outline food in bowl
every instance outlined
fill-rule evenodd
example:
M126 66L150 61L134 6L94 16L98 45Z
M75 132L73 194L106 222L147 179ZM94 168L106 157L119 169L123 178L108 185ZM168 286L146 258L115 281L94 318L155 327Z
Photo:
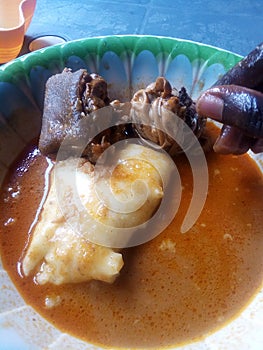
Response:
M23 276L21 253L25 247L25 242L32 242L29 233L31 225L39 217L45 196L50 185L49 176L53 164L51 159L40 153L36 140L19 158L8 178L2 196L1 211L3 215L2 255L4 264L27 302L63 331L73 334L91 343L113 347L154 348L172 346L193 341L219 328L238 314L260 287L262 279L262 244L260 222L262 211L258 205L262 200L263 186L261 172L248 156L218 156L210 150L206 155L210 179L208 197L203 211L194 226L185 234L180 233L180 226L190 201L193 189L193 182L190 165L182 153L174 159L182 178L183 198L178 212L168 227L159 235L145 244L122 250L124 265L115 281L111 284L94 280L83 283L71 283L59 285L48 283L40 285L36 275L36 268L28 277ZM208 124L206 129L212 135L217 135L217 130Z
M180 91L173 91L169 82L164 78L160 77L145 90L138 90L128 105L117 101L109 101L106 81L96 73L90 74L85 70L74 72L66 68L62 73L55 75L48 79L46 87L42 127L38 146L42 154L52 156L60 151L66 159L54 162L54 166L50 173L49 189L39 216L30 234L30 238L21 261L22 272L27 276L37 269L34 279L39 284L52 283L56 284L85 282L93 279L113 283L123 266L122 253L113 249L116 244L111 238L113 227L123 228L134 227L134 232L138 226L147 222L158 209L164 193L163 179L171 177L170 162L167 156L151 148L130 143L123 145L123 151L113 148L114 154L103 166L100 183L92 162L99 159L99 155L111 145L123 139L134 137L134 128L140 137L151 141L174 154L182 151L172 138L167 137L158 128L161 120L163 124L170 124L177 132L183 134L187 132L180 129L176 119L184 120L194 134L201 135L204 127L204 119L197 115L193 102L184 88ZM107 120L117 113L116 126L104 130L92 138L92 128L105 128ZM90 242L88 238L95 236L108 236L107 247ZM110 192L105 189L106 174L111 170L113 158L117 168L110 175ZM100 198L97 190L98 186L104 186L107 200ZM79 148L84 137L85 143L78 158L71 155ZM142 182L148 191L145 203L140 204L143 192ZM78 205L75 199L75 181L82 204ZM78 227L83 225L89 237L81 237ZM116 210L111 208L115 199L123 207ZM144 121L151 116L161 119L149 124ZM75 216L77 224L71 228L69 223ZM61 186L62 197L59 199L58 186ZM128 197L129 188L132 188L132 197ZM143 230L150 230L146 223ZM133 200L133 210L129 207ZM143 132L147 126L147 135Z
M195 105L184 87L180 90L173 89L168 80L163 77L157 77L156 81L145 88L137 91L129 103L116 100L112 101L108 95L107 83L102 77L95 73L90 74L84 69L73 72L69 69L65 68L62 73L55 75L48 79L46 86L42 126L39 143L39 148L44 155L56 154L66 136L68 143L72 143L74 148L78 147L79 139L85 138L92 138L81 154L94 162L99 155L99 148L103 152L107 146L127 137L135 136L129 125L132 123L132 128L136 134L159 145L173 156L179 152L179 147L173 138L168 136L169 128L175 130L176 138L179 138L177 134L183 135L187 133L186 129L182 130L176 125L178 118L184 121L196 136L200 137L205 125L205 118L198 116L195 110ZM116 125L112 129L106 126L112 123ZM99 129L107 129L101 133ZM161 132L162 127L167 133ZM97 118L96 124L92 119ZM98 136L93 138L89 135ZM81 125L86 122L85 126Z

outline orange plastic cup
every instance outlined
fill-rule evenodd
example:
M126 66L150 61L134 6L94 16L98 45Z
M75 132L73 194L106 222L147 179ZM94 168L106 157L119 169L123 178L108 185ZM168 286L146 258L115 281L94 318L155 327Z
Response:
M36 0L0 0L0 64L5 63L17 57L23 45L24 37L33 16L36 4Z

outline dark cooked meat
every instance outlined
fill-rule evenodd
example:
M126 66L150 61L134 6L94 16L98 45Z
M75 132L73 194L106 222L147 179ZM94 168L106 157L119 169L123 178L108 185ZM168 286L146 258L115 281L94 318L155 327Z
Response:
M109 99L107 89L107 84L106 82L103 78L96 74L87 74L89 78L88 80L85 75L86 84L86 88L81 95L82 106L84 114L89 114L98 109L109 105L110 100Z
M44 107L41 132L39 142L39 148L43 154L51 154L57 152L61 143L66 135L69 133L74 137L78 135L78 130L74 127L75 125L81 117L82 107L79 98L80 92L84 89L85 81L84 69L74 73L69 70L64 70L63 73L54 75L50 78L48 80L46 84Z
M140 137L158 144L173 156L182 149L178 146L178 140L187 142L187 132L194 133L198 138L201 134L206 121L197 115L194 103L183 87L179 92L171 87L170 83L165 78L160 77L146 88L136 92L131 102L122 103L118 100L110 101L108 94L106 81L100 76L96 74L90 74L84 69L73 72L69 69L65 69L62 73L52 76L47 82L46 86L42 126L39 142L39 148L42 153L49 156L54 155L60 150L60 157L64 159L70 156L79 156L86 157L94 164L106 148L118 141L131 137ZM178 118L183 121L191 128L186 130L185 125L178 125ZM168 135L171 130L173 135Z
M85 124L83 119L88 118L90 113L109 105L109 99L107 95L107 84L103 78L95 74L89 74L84 68L73 73L70 69L65 69L61 74L57 74L48 79L46 86L42 126L39 142L39 148L43 154L48 155L56 153L64 139L68 137L68 142L74 144L75 141L82 137L86 137L87 130L82 129ZM108 113L107 118L111 117Z
M65 158L72 155L80 155L87 158L94 163L107 147L113 143L128 136L127 132L128 128L121 122L123 117L126 121L129 113L129 104L120 103L119 101L113 101L110 105L110 100L108 96L107 85L106 81L100 76L96 74L89 74L84 68L74 72L66 68L62 73L54 75L48 80L46 85L44 107L42 122L42 127L39 142L39 148L42 153L49 156L56 155L62 144L64 153L60 152L60 157ZM109 128L109 124L114 126Z
M85 157L87 157L91 163L96 163L98 158L108 147L121 140L136 136L131 126L130 119L130 102L121 103L119 100L115 100L110 103L110 109L112 120L111 127L105 130L94 137L88 146L85 150Z
M189 129L199 138L205 126L205 119L198 116L195 108L195 104L186 91L183 86L180 91L173 89L168 81L162 77L158 77L155 82L146 87L146 89L142 89L135 93L132 100L132 107L131 112L134 128L139 137L153 142L159 145L173 156L182 150L178 144L178 140L184 149L191 146L191 137L186 138L189 133ZM178 118L186 123L184 124L178 122ZM190 128L186 128L186 124Z

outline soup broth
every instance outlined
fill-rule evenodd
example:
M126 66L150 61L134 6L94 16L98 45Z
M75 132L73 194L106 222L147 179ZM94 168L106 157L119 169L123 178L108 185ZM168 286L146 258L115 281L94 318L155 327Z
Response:
M21 157L8 176L2 189L0 206L1 218L0 228L1 254L3 264L24 299L49 321L64 332L69 333L91 343L115 348L151 348L170 347L196 340L221 327L238 315L260 288L263 280L263 236L262 232L263 198L263 184L262 175L257 166L248 155L238 156L223 156L212 153L207 154L209 174L209 191L205 206L195 225L185 234L180 233L180 228L192 195L192 173L187 161L183 156L176 159L183 187L181 205L173 221L159 236L147 243L123 251L124 266L117 280L112 284L96 281L78 284L54 285L37 285L31 276L25 277L21 274L20 266L22 254L30 238L30 230L40 211L43 196L47 188L48 174L52 165L50 160L40 154L36 147L32 146Z

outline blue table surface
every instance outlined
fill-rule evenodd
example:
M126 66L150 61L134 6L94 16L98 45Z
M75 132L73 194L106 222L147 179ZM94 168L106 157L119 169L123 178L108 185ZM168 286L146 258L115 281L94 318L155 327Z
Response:
M263 41L263 0L219 0L212 0L208 1L200 0L128 0L124 1L118 0L95 0L83 1L61 0L37 0L36 8L33 19L27 33L21 54L27 52L29 43L33 38L43 35L58 35L70 40L95 36L127 34L143 34L167 36L197 41L232 51L241 55L245 55L249 52L258 44Z

